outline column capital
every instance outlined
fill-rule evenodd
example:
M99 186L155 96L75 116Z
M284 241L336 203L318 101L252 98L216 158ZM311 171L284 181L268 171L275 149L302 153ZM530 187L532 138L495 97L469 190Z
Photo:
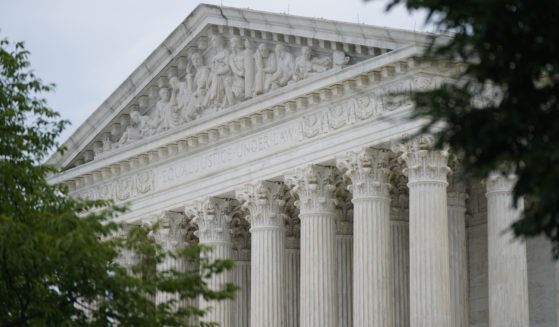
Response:
M170 250L176 249L180 247L184 247L187 243L186 236L188 232L188 225L187 220L183 213L166 211L160 215L158 220L160 224L159 229L154 233L154 237L163 248L163 249Z
M247 220L243 218L240 213L236 214L232 217L230 224L230 232L233 250L233 256L234 260L239 261L250 261L250 253L251 241L250 224Z
M284 210L286 194L287 189L283 183L266 181L260 181L253 184L248 184L241 190L236 190L236 196L243 208L249 211L247 219L250 223L252 228L259 227L283 227L285 218Z
M488 177L484 181L486 188L486 192L487 190L486 196L493 193L512 193L515 185L518 178L515 174L504 174L500 172L491 172Z
M400 155L399 159L407 164L407 168L403 169L403 173L407 175L409 180L409 185L418 182L425 182L442 183L447 184L447 174L451 171L447 165L449 154L448 149L438 150L432 150L435 143L434 137L430 135L421 135L404 143L396 144L392 149L395 153Z
M390 153L389 150L366 148L359 152L349 152L343 157L336 159L337 168L342 171L345 177L351 180L351 184L348 188L353 194L354 198L377 196L389 196L390 183L389 183L391 171L388 167Z
M293 195L298 196L298 200L295 204L300 210L301 214L320 212L335 212L335 207L337 203L334 192L336 188L335 168L315 165L310 165L299 169L293 174L284 176L285 184L290 188Z
M196 201L185 207L186 216L192 219L192 222L198 225L199 230L194 233L199 237L201 243L206 244L216 242L222 243L225 242L229 243L231 239L229 228L232 217L239 209L238 203L231 199L226 199L210 197L200 201Z
M466 185L461 176L462 172L462 169L459 162L459 158L453 155L449 162L449 166L451 170L448 177L447 197L448 201L448 206L459 207L465 207L465 202L468 197L466 190Z

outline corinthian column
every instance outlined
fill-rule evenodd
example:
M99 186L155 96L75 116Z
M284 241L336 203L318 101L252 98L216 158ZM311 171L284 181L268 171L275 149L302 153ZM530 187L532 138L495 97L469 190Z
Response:
M337 231L336 235L337 259L337 277L338 283L337 287L338 297L338 327L353 327L353 255L353 205L351 201L351 193L347 190L347 186L342 176L338 176L340 182L336 191L336 195L338 203L337 207L337 218L336 225Z
M388 157L388 153L382 150L366 149L359 153L348 153L347 158L337 160L338 167L351 180L352 184L349 188L353 192L354 216L354 262L353 290L354 294L353 309L353 326L360 327L372 326L393 327L393 300L391 267L390 208Z
M409 314L410 314L409 297L409 191L407 185L408 181L407 177L403 174L401 164L395 159L390 160L391 174L391 215L392 265L392 270L394 305L393 323L395 327L409 327L410 323Z
M235 285L240 288L236 293L234 302L235 322L235 327L249 327L250 315L250 286L251 278L250 274L251 270L250 251L250 224L239 215L235 215L231 222L231 234L233 246L233 254L235 265L233 272Z
M163 251L168 252L175 252L187 246L186 237L187 232L186 225L187 227L185 216L181 213L165 212L160 219L162 226L157 231L154 236L156 240L161 246ZM169 255L165 257L163 261L157 265L157 270L161 272L173 270L184 273L189 271L188 262L180 257L175 258ZM173 300L176 301L174 307L175 310L188 305L188 301L181 301L180 296L176 294L159 291L156 294L156 303L159 304L169 302Z
M467 248L466 239L466 226L465 217L467 196L464 183L459 179L458 172L458 164L455 160L451 163L454 173L449 180L449 185L447 194L448 208L449 240L450 266L450 283L451 287L450 291L451 301L451 326L460 327L469 327L469 309L468 286Z
M486 181L488 206L488 266L489 276L488 280L489 296L489 327L529 327L527 269L526 246L524 240L515 240L510 227L512 223L519 219L524 206L521 199L516 210L513 206L512 191L517 179L513 176L504 176L500 174L491 174Z
M300 228L299 211L294 205L294 197L288 197L285 209L288 216L286 227L286 258L285 269L286 291L286 299L287 303L286 308L286 327L299 327L300 297Z
M447 184L447 174L450 170L447 166L448 153L444 151L436 151L431 149L434 142L433 138L428 136L420 136L407 143L396 146L395 150L403 155L399 158L407 163L407 168L403 171L408 177L409 198L410 270L410 326L415 327L450 327L450 289L447 196L446 192Z
M334 187L335 170L330 167L324 167L312 165L298 170L295 175L285 176L285 183L292 188L292 193L300 198L297 204L300 210L301 226L301 281L300 285L301 289L300 301L301 305L300 315L301 319L300 327L337 327L338 320L337 315L338 308L337 293L336 241L335 210Z
M285 188L283 184L275 182L267 182L263 181L252 185L246 185L245 189L237 192L237 196L243 207L249 210L248 219L251 225L251 303L250 326L257 327L263 326L278 327L285 327L285 280L284 276L285 254L285 237L284 222L285 216L283 212Z
M199 230L195 232L199 239L200 244L212 247L212 251L206 253L202 253L209 261L213 261L217 259L232 259L232 245L229 227L232 216L237 207L233 201L229 199L209 198L203 201L197 201L192 205L185 208L186 215L193 218L193 222L198 225ZM201 309L211 308L207 314L201 320L204 322L216 322L222 327L234 327L233 304L233 300L210 301L200 298L199 303ZM212 275L207 282L210 289L215 290L219 290L226 284L233 283L233 273L230 271L224 271L220 273Z

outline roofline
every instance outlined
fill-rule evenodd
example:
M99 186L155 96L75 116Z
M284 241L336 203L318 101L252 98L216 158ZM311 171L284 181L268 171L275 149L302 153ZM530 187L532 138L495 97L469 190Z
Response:
M385 27L292 15L274 13L249 9L242 9L205 4L199 4L135 70L128 76L76 130L62 145L67 149L63 156L57 151L47 159L46 164L53 165L61 168L69 164L76 154L80 153L93 139L106 126L170 63L192 40L210 24L238 27L250 29L270 30L269 26L274 26L274 32L310 38L327 35L334 41L343 42L335 36L344 36L344 43L349 43L388 48L391 44L393 49L405 44L426 45L434 36L445 38L444 36Z

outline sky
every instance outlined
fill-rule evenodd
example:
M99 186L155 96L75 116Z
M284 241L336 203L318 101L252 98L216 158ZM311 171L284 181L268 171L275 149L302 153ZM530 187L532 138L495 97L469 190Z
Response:
M35 73L44 83L56 83L55 92L46 95L49 106L59 112L64 119L70 120L71 124L58 139L62 144L101 104L195 8L201 2L187 0L4 0L0 5L0 39L7 38L11 41L24 41L26 48L31 53L30 60ZM388 13L384 11L386 0L369 1L351 0L207 0L203 3L250 9L351 22L356 22L379 26L431 32L424 24L424 13L409 13L401 6Z

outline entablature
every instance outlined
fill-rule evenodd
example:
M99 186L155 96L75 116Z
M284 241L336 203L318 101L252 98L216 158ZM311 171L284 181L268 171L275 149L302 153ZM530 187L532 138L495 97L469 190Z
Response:
M200 5L103 104L66 143L68 150L63 158L56 153L48 162L72 170L86 163L112 157L135 147L129 144L138 143L147 138L156 143L171 132L175 133L187 129L199 130L204 123L226 113L258 104L270 98L269 93L277 96L292 89L306 87L303 81L309 79L316 81L316 75L331 76L330 71L344 71L347 67L413 44L419 47L426 45L430 36L423 34L356 24L338 22L231 8ZM274 93L278 89L286 90Z
M251 102L240 104L236 110L210 117L195 127L181 131L170 132L157 138L131 144L126 150L57 175L50 182L68 184L73 195L91 199L112 198L118 202L129 201L173 185L181 179L174 180L173 173L157 173L163 171L182 169L197 174L210 173L211 169L220 169L212 161L218 159L231 166L249 159L240 148L257 146L263 142L294 144L344 129L354 124L375 120L380 116L411 109L411 102L403 98L399 101L385 97L387 93L416 89L427 89L452 76L456 69L456 65L446 64L442 70L440 63L418 66L414 58L419 50L411 46L391 52L390 56L373 58L338 72L327 73L302 82L298 85L275 91ZM214 149L216 153L228 148L239 148L240 157L217 158L218 154L205 154ZM182 163L180 168L165 168L173 163ZM277 151L284 151L278 147Z

